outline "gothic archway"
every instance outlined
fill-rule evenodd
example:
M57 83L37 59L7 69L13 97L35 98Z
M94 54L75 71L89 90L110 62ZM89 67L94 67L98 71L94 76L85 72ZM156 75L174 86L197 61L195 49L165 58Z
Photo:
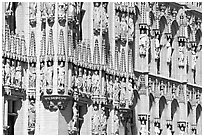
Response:
M161 35L163 33L165 29L167 24L167 20L166 20L165 16L162 16L160 19L159 24L159 28Z
M202 33L200 29L199 28L196 32L195 37L197 46L199 43L200 43L202 35Z
M154 97L152 93L150 93L149 96L149 111L150 111L153 105L154 101Z
M188 117L191 112L192 108L192 107L191 103L188 101L187 104L187 115Z
M171 31L173 39L174 37L177 33L178 29L179 31L179 26L176 20L174 20L171 25Z
M202 113L200 112L202 112L202 108L200 104L198 104L196 108L196 123L197 123Z
M191 40L192 30L189 24L187 27L187 35L190 40Z
M174 99L171 104L171 119L173 120L175 112L176 114L177 109L179 106L179 104L177 100L175 99Z
M149 12L150 22L150 26L153 26L155 19L155 17L152 11Z
M159 101L159 118L161 118L163 110L165 109L165 107L167 104L166 98L163 96L162 96Z

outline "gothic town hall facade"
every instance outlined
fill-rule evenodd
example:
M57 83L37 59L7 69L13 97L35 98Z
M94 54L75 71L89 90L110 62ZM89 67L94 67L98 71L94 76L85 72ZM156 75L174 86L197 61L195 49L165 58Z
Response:
M2 2L2 87L2 134L27 135L140 135L202 135L202 24L202 2L81 2Z

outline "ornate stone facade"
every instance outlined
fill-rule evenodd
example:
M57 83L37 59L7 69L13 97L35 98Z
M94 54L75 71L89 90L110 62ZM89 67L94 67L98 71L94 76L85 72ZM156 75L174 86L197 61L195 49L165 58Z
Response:
M3 2L2 7L2 68L3 130L4 134L39 135L47 134L82 135L171 135L202 134L202 30L202 2L91 2Z

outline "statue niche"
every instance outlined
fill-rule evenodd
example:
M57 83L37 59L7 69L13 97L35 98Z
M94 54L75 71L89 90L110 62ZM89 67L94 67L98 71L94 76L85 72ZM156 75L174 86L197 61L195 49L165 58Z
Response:
M65 90L65 62L61 61L59 62L58 71L58 93L60 94L64 94Z

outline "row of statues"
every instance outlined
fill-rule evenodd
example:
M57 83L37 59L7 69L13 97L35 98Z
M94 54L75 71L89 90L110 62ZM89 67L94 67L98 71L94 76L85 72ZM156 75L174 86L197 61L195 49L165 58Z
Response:
M102 27L103 32L106 32L108 27L108 21L107 6L107 2L99 3L101 2L94 2L93 18L93 27L96 35L97 33L99 34Z
M125 79L126 78L122 78L120 82L119 77L116 77L115 80L114 80L112 75L106 75L105 80L104 90L102 90L101 85L101 79L99 75L99 71L97 69L92 75L92 72L93 71L84 69L82 74L82 68L79 68L78 71L75 67L74 69L74 73L75 72L72 77L72 86L73 90L77 88L78 91L80 92L98 96L107 97L110 99L114 100L114 102L120 102L120 105L126 107L131 106L134 98L133 87L133 82L131 78L127 83Z
M4 85L11 86L19 88L23 87L22 86L22 76L23 76L22 74L23 70L22 65L20 61L10 60L11 59L6 59L5 62L7 63L4 63L6 64L2 63L2 82ZM4 62L4 58L3 61Z
M107 119L105 107L103 107L102 106L101 111L99 111L98 106L95 105L93 108L92 123L92 134L95 135L100 135L98 134L103 135L107 135Z
M135 33L134 28L135 30L134 25L133 14L129 13L129 16L127 13L123 13L121 14L117 11L116 10L115 21L115 36L118 40L118 38L127 39L127 36L129 40L132 41L133 41L134 31Z

